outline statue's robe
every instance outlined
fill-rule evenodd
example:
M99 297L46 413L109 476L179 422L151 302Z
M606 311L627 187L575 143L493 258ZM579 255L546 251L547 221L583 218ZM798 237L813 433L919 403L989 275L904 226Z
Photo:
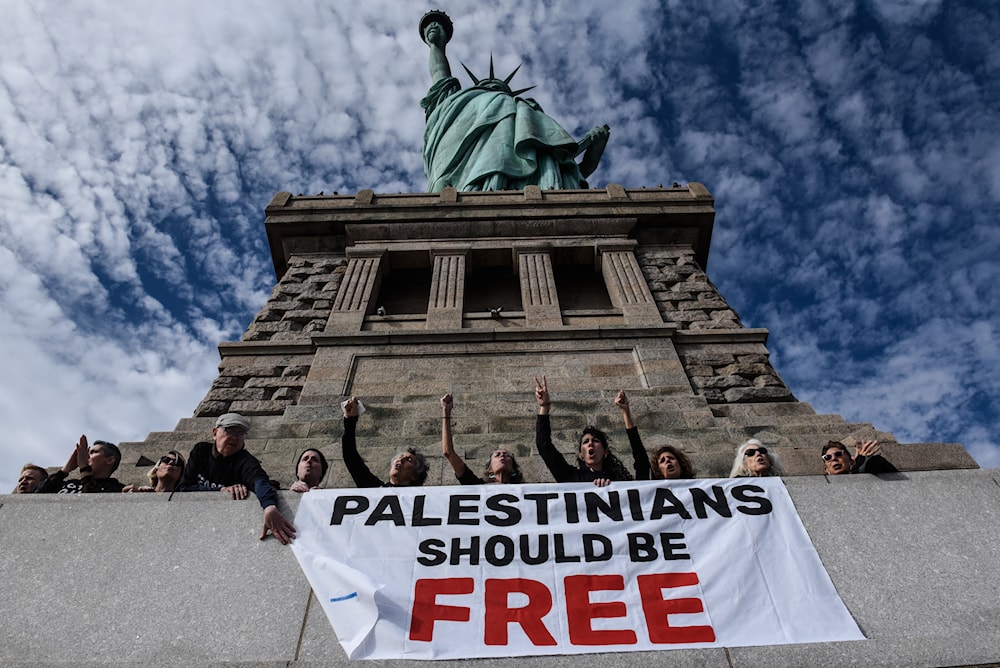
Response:
M438 192L450 185L461 191L510 190L522 189L527 185L537 185L544 189L573 189L586 187L574 158L579 152L579 145L561 126L543 112L534 101L514 97L504 92L475 87L462 90L457 78L447 77L435 81L421 103L427 118L424 139L424 160L429 192Z

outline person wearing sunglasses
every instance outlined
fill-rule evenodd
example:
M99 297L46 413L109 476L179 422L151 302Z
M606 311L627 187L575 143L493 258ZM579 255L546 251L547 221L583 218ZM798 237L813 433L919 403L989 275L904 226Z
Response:
M877 474L898 472L898 469L881 455L881 447L876 440L855 441L855 456L851 456L846 445L839 441L829 441L822 449L822 458L826 474L831 475L866 473Z
M459 482L463 485L524 483L522 475L513 453L505 449L498 449L492 452L484 472L486 478L481 478L470 470L460 455L455 451L451 428L451 418L454 402L452 394L446 394L440 401L442 409L442 452L445 458L451 465Z
M65 465L42 482L35 493L55 493L64 494L87 493L120 493L125 486L112 476L121 461L121 452L115 444L97 439L90 446L86 436L82 435ZM80 479L67 479L68 475L78 469L80 473Z
M151 468L148 473L149 485L126 485L122 491L126 493L147 492L162 492L171 493L175 491L181 479L185 464L184 458L178 451L170 451L160 458L158 463Z
M776 454L771 452L757 439L749 439L739 446L729 477L733 478L740 477L758 477L779 476L784 474Z

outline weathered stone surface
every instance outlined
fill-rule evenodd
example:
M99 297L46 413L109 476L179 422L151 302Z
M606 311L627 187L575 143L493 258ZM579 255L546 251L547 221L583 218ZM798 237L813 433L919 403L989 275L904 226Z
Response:
M285 367L276 365L268 365L265 357L260 366L235 365L232 366L226 365L221 368L220 372L223 376L248 378L255 377L277 377L282 375Z
M753 378L753 383L755 387L778 386L784 386L781 380L775 376L767 373L762 373L762 374Z
M738 364L726 366L716 371L719 375L728 376L733 376L737 375L746 378L755 378L761 375L772 374L774 369L768 364L756 364L738 363Z
M713 367L713 368L731 364L736 360L735 354L716 349L712 351L694 351L682 350L678 351L680 358L689 369L693 368L697 365Z
M710 320L709 316L699 309L695 311L672 311L663 313L664 319L672 322L688 324L698 321L706 321Z
M285 387L300 387L304 384L304 379L297 377L291 377L284 376L280 377L257 377L246 380L245 388L258 388L273 389Z
M262 399L266 396L263 388L220 388L210 390L206 398L207 400L216 401L233 401L243 399Z
M274 414L281 414L285 406L281 402L275 401L276 402L260 400L237 400L230 404L229 410L247 415Z
M770 364L767 355L755 354L740 354L736 356L739 363L752 364Z
M736 403L752 401L764 402L767 401L777 401L784 400L791 401L795 399L786 387L765 386L767 387L739 387L726 390L723 394L726 401L732 403Z
M750 381L739 376L709 376L705 377L692 377L691 380L693 385L698 388L713 389L727 389L737 387L747 387L751 385Z
M194 415L200 417L216 417L229 411L229 407L231 402L206 398L198 406L195 410Z
M322 332L330 315L334 297L344 274L347 259L341 255L318 258L308 258L297 256L290 258L287 270L273 290L269 301L252 322L243 338L246 341L308 341L310 332Z
M290 343L299 342L306 342L310 341L309 332L299 328L294 331L278 332L273 334L265 339L264 340L275 342L286 342Z
M283 319L280 321L254 322L248 330L248 332L261 333L267 334L285 331L289 331L293 327L294 323Z
M220 376L213 381L212 388L236 388L243 387L245 380L243 377L235 376Z

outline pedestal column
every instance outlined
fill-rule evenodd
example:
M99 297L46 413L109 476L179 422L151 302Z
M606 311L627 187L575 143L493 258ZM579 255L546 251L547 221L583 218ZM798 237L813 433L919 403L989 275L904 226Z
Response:
M633 250L635 243L627 244L604 245L597 248L602 272L610 298L613 304L622 311L624 322L630 325L653 324L662 324L663 320L636 259Z
M428 330L458 329L462 328L462 317L464 305L465 276L466 268L466 251L434 252L430 295L428 304L426 326Z
M522 248L514 247L517 258L523 309L528 327L541 327L562 326L562 320L559 302L552 265L551 254L549 248Z
M383 250L366 250L350 254L347 270L334 301L325 331L332 333L356 332L361 330L365 317L372 309L371 301L373 295L377 293L381 278L380 269Z

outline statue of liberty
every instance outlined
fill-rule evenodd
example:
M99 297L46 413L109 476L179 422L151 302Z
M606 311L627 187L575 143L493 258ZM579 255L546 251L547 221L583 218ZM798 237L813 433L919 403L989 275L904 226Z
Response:
M441 11L432 11L423 16L420 23L421 36L430 49L429 63L432 85L421 103L426 115L424 139L424 160L429 192L437 192L450 185L461 191L516 190L535 184L544 189L570 189L589 188L585 178L595 170L608 140L609 130L606 125L594 128L578 143L533 100L517 97L531 88L512 91L509 84L517 69L505 79L495 78L491 56L489 78L481 79L465 68L475 85L464 90L452 73L444 50L453 33L452 21ZM579 164L574 160L581 152L583 156Z

